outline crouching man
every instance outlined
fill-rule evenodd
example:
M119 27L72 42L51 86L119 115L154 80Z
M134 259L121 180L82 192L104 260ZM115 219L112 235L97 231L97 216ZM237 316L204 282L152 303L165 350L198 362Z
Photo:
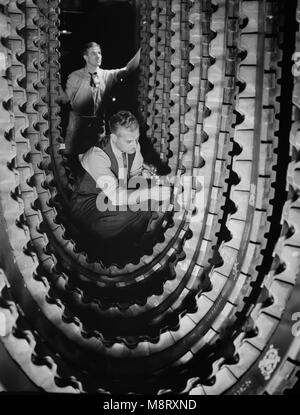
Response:
M109 123L111 134L101 146L93 146L85 153L78 156L84 171L83 177L79 181L77 188L72 197L72 214L82 229L101 242L101 250L106 258L115 258L120 250L133 249L147 230L153 218L157 213L152 211L153 203L147 204L150 199L158 203L167 201L170 197L170 187L164 186L152 185L151 189L145 185L134 189L128 189L128 184L132 183L143 174L143 160L140 149L139 141L139 125L135 116L127 111L122 111L112 116ZM129 199L134 200L133 204L128 203Z

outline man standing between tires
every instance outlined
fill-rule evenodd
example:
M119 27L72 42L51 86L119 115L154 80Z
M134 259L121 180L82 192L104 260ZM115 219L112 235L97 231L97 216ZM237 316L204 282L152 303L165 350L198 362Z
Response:
M65 153L71 155L82 154L94 145L101 136L105 135L103 104L107 95L113 84L120 80L138 67L140 59L140 49L125 67L119 69L105 70L100 68L102 61L102 54L100 46L94 42L90 42L83 47L82 54L86 64L84 68L74 71L69 75L66 86L66 94L64 102L69 101L71 108L65 141Z

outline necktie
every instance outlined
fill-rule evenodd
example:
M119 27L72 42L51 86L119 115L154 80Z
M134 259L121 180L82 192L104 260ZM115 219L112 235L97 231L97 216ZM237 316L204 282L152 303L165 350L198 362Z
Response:
M127 155L125 152L122 152L123 163L124 179L124 186L127 187L128 170Z
M96 81L95 81L97 74L97 72L93 72L95 73L89 73L90 75L90 86L93 87L97 87Z

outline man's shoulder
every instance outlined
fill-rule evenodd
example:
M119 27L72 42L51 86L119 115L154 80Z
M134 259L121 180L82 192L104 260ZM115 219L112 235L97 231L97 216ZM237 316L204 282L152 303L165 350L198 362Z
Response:
M81 68L81 69L76 70L72 72L69 74L69 78L74 78L72 79L84 78L85 74L85 68Z
M106 80L106 79L110 74L113 71L109 69L105 69L99 68L97 69L98 77L99 77Z
M99 66L97 70L98 74L102 75L100 74L106 74L112 71L111 69L104 69L100 67Z
M99 161L103 162L105 164L110 164L110 162L109 158L105 152L101 148L97 146L92 146L87 152L83 154L80 154L79 158L82 163L83 161L87 163L94 162L96 158Z

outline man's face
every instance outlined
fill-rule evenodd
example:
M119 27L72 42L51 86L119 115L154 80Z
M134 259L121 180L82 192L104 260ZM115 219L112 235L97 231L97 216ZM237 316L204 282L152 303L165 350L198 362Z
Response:
M89 48L84 56L84 58L86 62L89 66L96 67L100 66L102 62L102 56L100 48L97 46L91 46L93 47Z
M119 149L121 151L126 153L131 154L135 153L137 146L138 141L140 132L138 127L133 129L121 127L119 127L114 135L115 137L115 143Z

